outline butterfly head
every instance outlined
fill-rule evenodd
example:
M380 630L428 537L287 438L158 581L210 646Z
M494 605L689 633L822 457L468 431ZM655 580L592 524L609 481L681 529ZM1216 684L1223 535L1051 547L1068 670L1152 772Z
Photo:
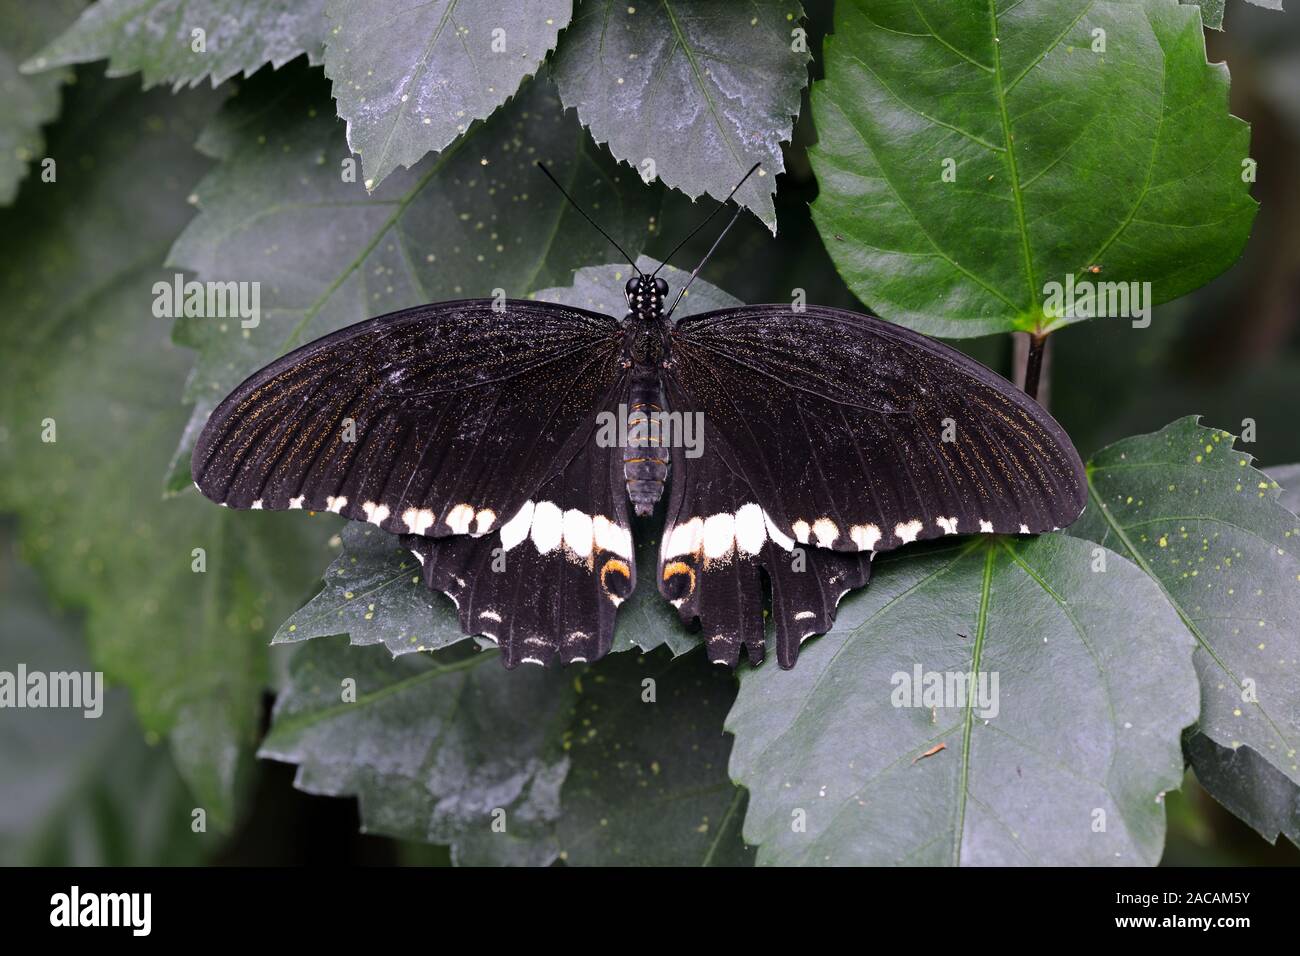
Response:
M656 319L662 316L664 300L668 292L667 282L661 278L640 274L629 279L624 287L631 313L634 317L645 320Z

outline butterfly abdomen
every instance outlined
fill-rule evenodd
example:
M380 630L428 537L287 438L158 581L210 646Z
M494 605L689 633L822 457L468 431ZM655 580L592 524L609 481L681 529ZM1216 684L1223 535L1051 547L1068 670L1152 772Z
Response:
M649 515L662 494L668 471L668 453L663 441L661 416L664 412L660 385L657 375L652 371L639 368L634 372L629 394L627 420L627 439L623 450L624 460L624 474L629 497L638 515Z

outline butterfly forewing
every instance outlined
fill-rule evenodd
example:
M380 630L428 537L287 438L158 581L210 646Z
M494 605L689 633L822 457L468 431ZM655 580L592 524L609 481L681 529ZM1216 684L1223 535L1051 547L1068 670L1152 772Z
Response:
M1051 530L1074 521L1087 499L1082 463L1063 431L1042 407L1011 384L955 350L913 332L857 313L811 306L800 313L777 305L722 310L682 320L673 337L674 368L668 373L675 400L703 414L723 440L716 451L745 478L778 528L802 543L842 550L886 551L914 541L950 534L985 532L1022 533Z
M621 327L610 317L545 302L470 300L419 307L357 324L294 351L250 377L216 408L196 444L192 467L194 481L205 496L235 508L327 510L392 531L437 537L492 532L514 516L541 484L581 451L595 410L617 393L625 373L620 364Z

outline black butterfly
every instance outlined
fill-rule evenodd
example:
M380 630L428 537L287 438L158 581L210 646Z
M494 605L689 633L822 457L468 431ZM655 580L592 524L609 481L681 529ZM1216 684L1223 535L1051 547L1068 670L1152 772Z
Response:
M761 305L720 309L673 322L663 303L669 290L663 278L637 270L625 287L630 311L623 319L541 301L472 299L421 306L358 323L289 353L240 384L213 412L194 449L192 475L203 495L234 508L327 510L393 532L421 560L426 585L452 596L464 631L497 640L505 664L592 661L609 652L617 607L631 593L636 577L629 506L646 515L668 487L667 518L659 550L658 587L688 624L699 619L710 660L735 666L742 644L754 662L764 651L764 574L769 581L779 664L792 667L803 639L830 629L841 596L867 582L872 555L925 539L970 532L1035 533L1071 524L1087 501L1083 467L1066 434L1036 402L984 367L945 345L868 315L817 306ZM693 446L684 427L703 420Z

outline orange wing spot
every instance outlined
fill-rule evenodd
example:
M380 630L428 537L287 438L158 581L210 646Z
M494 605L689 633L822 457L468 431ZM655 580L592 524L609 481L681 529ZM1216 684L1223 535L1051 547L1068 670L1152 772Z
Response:
M684 562L674 561L665 565L663 571L663 580L671 593L669 595L670 600L678 600L689 596L695 588L696 578L694 569ZM679 579L685 574L685 582Z
M610 596L621 600L631 593L632 588L631 579L631 570L625 561L615 558L610 558L601 566L600 579L602 587Z

